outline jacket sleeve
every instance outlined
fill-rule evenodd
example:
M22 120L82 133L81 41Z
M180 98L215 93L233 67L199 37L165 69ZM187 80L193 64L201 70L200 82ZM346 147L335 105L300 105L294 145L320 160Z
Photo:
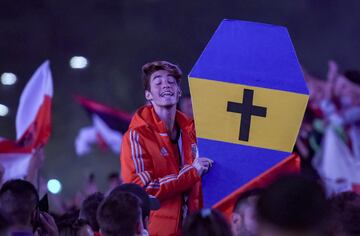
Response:
M144 139L142 139L141 134L135 130L129 130L123 138L120 157L121 163L121 174L124 182L131 182L139 185L145 189L150 194L157 197L158 199L163 200L170 198L175 195L182 193L190 189L197 182L201 180L195 168L191 165L184 165L178 174L172 174L160 177L161 178L154 178L154 168L152 158L144 147Z

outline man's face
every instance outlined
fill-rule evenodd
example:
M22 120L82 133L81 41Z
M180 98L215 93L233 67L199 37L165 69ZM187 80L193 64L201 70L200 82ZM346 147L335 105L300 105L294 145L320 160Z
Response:
M245 236L249 236L256 235L258 230L258 223L256 217L256 213L255 208L257 197L250 197L249 202L245 205L240 208L238 212L233 212L232 228L234 235Z
M160 70L153 73L150 78L150 91L148 90L145 91L145 96L147 100L151 101L152 105L156 107L167 107L167 108L175 106L179 100L179 97L181 92L176 80L175 77L165 70Z

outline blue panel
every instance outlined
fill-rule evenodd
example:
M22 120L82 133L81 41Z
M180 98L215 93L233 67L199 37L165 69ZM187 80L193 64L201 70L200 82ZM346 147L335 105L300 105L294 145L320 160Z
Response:
M265 171L290 155L290 153L273 150L233 144L229 143L198 138L199 151L201 157L207 157L215 161L214 165L207 174L203 176L203 182L204 201L205 207L210 207L240 187L256 177Z
M243 21L231 20L224 20L220 25L211 39L190 73L189 77L194 77L240 84L306 94L309 94L303 76L297 57L287 30L285 27Z

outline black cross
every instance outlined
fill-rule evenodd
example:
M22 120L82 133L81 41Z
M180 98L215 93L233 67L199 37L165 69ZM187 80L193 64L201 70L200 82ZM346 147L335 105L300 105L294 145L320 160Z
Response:
M228 102L227 105L227 110L228 112L232 112L241 113L240 129L239 136L239 140L244 141L248 141L249 139L249 133L250 129L251 117L253 115L262 117L266 117L267 107L253 106L253 95L254 91L249 89L244 89L243 98L243 99L242 103Z

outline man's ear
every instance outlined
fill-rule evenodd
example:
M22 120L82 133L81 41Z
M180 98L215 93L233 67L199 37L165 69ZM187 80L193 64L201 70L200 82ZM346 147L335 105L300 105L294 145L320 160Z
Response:
M144 229L148 229L149 220L149 216L146 216L144 222Z
M145 97L147 101L152 101L153 99L151 92L147 90L145 90Z
M140 218L136 225L136 230L135 234L138 235L142 235L143 233L144 228L141 217Z
M241 223L242 219L241 215L238 213L236 213L234 212L231 217L231 221L232 225Z

